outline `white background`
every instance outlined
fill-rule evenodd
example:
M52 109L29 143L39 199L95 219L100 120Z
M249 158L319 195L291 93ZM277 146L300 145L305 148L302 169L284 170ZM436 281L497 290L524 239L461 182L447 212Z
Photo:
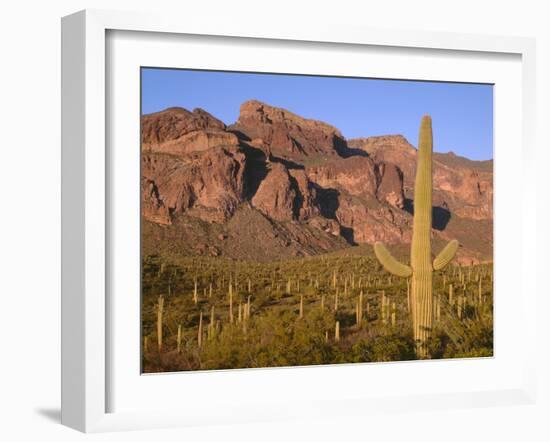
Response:
M59 421L60 226L60 36L59 17L85 7L148 10L179 13L183 21L192 19L193 13L230 17L235 15L259 22L285 20L299 24L300 20L382 27L534 36L538 37L538 121L539 135L538 190L546 199L549 158L544 122L550 121L550 88L542 79L550 79L550 43L549 14L543 10L543 2L524 0L520 2L465 0L459 2L421 1L352 2L343 0L306 2L278 0L270 2L235 0L186 3L162 1L81 1L35 2L22 0L3 6L0 17L0 110L2 154L0 180L2 195L0 225L0 293L2 297L0 321L0 437L4 440L82 440L85 436L60 426ZM546 425L550 412L550 391L548 377L539 378L539 406L508 407L470 410L407 413L360 418L356 416L331 420L260 424L179 430L94 435L96 440L183 440L188 439L213 440L344 440L351 438L391 440L396 439L448 440L548 440L550 431ZM548 355L549 326L539 320L539 349ZM539 224L540 246L538 264L541 276L547 258L541 251L548 246L547 235ZM538 300L541 320L550 307L545 287ZM540 373L550 374L550 358L540 354ZM540 203L539 218L545 220L549 211Z

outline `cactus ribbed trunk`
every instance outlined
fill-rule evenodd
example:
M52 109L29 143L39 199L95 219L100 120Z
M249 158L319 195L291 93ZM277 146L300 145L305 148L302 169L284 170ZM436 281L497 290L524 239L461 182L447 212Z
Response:
M164 300L164 296L160 295L159 297L157 309L157 341L158 351L160 352L162 351L163 341L163 320Z
M422 359L429 357L428 346L428 341L431 335L434 314L433 309L433 271L443 269L453 259L459 246L458 241L452 239L432 262L431 255L432 197L432 152L433 146L431 117L423 116L421 123L418 147L417 165L414 194L414 210L413 231L411 247L411 261L409 266L400 262L380 243L374 244L374 250L378 259L387 271L399 277L410 278L410 291L407 283L408 306L412 314L413 334L415 340L417 356ZM450 284L449 289L449 297L451 303L453 290ZM384 314L383 323L387 318Z
M229 286L229 315L230 323L233 323L233 295L232 284L230 281Z
M417 348L417 355L422 358L428 357L426 344L431 332L433 320L433 308L432 279L433 271L431 255L432 198L432 134L431 119L424 117L421 124L419 139L417 166L414 194L414 211L413 232L411 248L412 286L412 301L413 333Z
M178 325L177 336L177 352L178 354L181 353L181 347L182 329L181 324Z
M201 348L202 344L203 326L203 314L201 310L199 318L198 333L197 335L198 339L198 347Z

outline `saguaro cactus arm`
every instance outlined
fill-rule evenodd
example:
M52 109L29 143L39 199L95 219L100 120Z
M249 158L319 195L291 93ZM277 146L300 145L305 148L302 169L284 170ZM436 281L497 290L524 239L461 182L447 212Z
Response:
M433 262L433 269L438 270L442 269L452 260L455 255L458 248L459 244L457 240L451 240L447 245L436 257Z
M397 276L404 277L408 277L412 275L412 270L410 266L401 263L391 255L391 254L383 244L379 242L374 244L374 249L376 256L385 269L389 272Z

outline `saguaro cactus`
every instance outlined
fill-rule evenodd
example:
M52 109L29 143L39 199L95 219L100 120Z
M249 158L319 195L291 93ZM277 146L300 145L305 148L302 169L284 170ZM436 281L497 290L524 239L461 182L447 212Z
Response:
M414 195L414 214L410 266L399 262L390 253L382 243L376 243L374 247L376 256L385 269L394 275L407 278L411 277L411 296L413 327L413 333L416 344L416 350L418 358L429 358L427 342L431 334L433 319L433 294L432 289L433 271L442 269L453 259L458 247L458 242L454 239L446 246L432 262L431 257L432 198L432 152L433 146L431 117L426 115L422 119L420 129Z
M201 310L199 318L198 333L197 335L198 339L198 348L201 348L202 344L203 326L203 314Z
M181 324L178 325L177 334L177 352L178 354L181 353L181 346L182 332L182 328Z
M157 339L158 351L161 352L163 344L163 322L164 300L164 296L160 294L157 307Z

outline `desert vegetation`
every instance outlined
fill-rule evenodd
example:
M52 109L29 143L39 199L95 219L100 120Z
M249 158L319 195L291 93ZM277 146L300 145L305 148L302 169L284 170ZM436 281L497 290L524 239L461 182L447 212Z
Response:
M142 360L144 372L220 369L410 360L416 359L411 310L411 278L399 278L388 274L373 256L371 246L361 246L356 249L310 257L263 263L204 257L163 259L159 256L150 255L143 258L142 332ZM493 346L493 276L491 264L465 266L451 265L433 274L433 331L426 345L426 356L432 358L448 358L492 356Z
M348 139L335 127L253 99L242 103L237 121L228 126L203 109L172 108L142 116L141 194L142 308L142 370L147 373L181 371L493 356L492 189L492 160L475 161L449 153L433 153L431 118L423 118L417 150L401 134Z

